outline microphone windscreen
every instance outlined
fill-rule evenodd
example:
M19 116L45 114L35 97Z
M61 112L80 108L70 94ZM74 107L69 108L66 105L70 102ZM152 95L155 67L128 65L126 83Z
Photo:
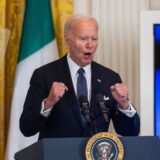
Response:
M95 101L97 105L99 102L104 102L104 98L103 94L97 94L95 97Z

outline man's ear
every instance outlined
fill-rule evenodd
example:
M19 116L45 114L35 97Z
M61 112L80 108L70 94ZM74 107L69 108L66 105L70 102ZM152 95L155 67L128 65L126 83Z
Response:
M69 48L69 37L67 35L64 37L64 41L67 48Z
M68 42L68 36L65 36L64 39L65 42Z

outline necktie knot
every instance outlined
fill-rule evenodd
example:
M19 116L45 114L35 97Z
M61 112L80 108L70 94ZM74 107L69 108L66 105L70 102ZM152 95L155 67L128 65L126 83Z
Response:
M78 72L79 75L81 75L85 73L84 69L83 68L79 68L77 72Z

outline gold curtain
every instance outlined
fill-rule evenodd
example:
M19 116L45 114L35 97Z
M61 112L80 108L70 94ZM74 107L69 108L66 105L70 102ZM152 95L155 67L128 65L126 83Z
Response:
M5 134L5 127L4 123L5 123L4 119L4 115L5 113L3 109L4 107L4 93L5 95L4 90L5 86L4 79L4 75L3 77L4 73L4 61L3 62L3 64L1 63L0 64L0 149L1 147L0 152L0 159L4 158L3 157L4 149L4 147L3 147L5 143L3 138ZM3 15L1 16L0 17L0 28L3 28L5 25L5 12L4 14L5 9L4 9L6 4L5 3L4 1L0 1L0 15ZM3 58L2 56L0 57ZM2 60L1 58L1 61L2 62ZM2 54L1 52L0 54Z
M9 121L10 109L11 99L13 88L13 83L17 58L18 54L19 43L22 25L22 22L24 10L24 1L20 0L0 0L0 28L4 28L9 29L10 33L9 41L5 55L3 63L0 67L0 149L0 159L4 159L5 146L6 144L8 127Z
M58 45L59 56L61 57L67 52L67 48L65 47L64 38L64 24L69 17L73 14L73 0L51 0L52 10L54 17L53 15L54 19L54 24L56 32L57 41Z
M5 55L3 63L0 63L0 159L4 159L4 156L7 138L7 134L9 125L10 109L13 89L14 87L14 77L15 73L18 54L20 39L22 29L22 25L24 13L25 5L25 0L0 0L0 29L5 28L9 29L10 33L9 41ZM56 31L57 40L59 51L60 57L64 55L66 51L66 49L64 45L63 35L64 31L63 27L66 20L72 15L73 11L73 5L72 0L51 0L52 11L54 16L54 23Z

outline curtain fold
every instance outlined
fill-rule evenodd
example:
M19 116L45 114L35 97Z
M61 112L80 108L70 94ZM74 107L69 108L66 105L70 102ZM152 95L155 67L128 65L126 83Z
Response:
M5 148L7 139L8 125L10 113L10 106L13 88L13 83L15 70L17 58L18 49L19 45L19 37L20 39L22 21L24 8L24 1L12 0L0 0L0 28L9 30L10 33L9 42L7 46L7 50L6 50L3 62L0 66L0 149L0 159L4 159ZM6 37L7 39L7 34Z
M22 28L23 16L24 14L25 0L7 0L6 7L6 26L10 31L10 36L5 59L6 62L5 67L6 65L5 74L5 83L6 81L5 87L6 91L5 98L5 112L6 130L6 134L8 131L9 122L10 112L10 108L12 96L12 94L14 86L14 79L17 61L19 48L20 39Z
M51 0L52 10L54 17L54 22L56 33L57 40L58 46L59 56L62 57L67 51L67 49L64 42L64 25L66 21L73 13L73 0Z
M1 147L0 152L0 159L3 159L4 155L5 146L6 138L6 129L5 112L5 83L6 85L5 80L5 65L4 56L2 56L2 52L0 52L1 56L0 56L2 59L1 58L0 69L0 149ZM6 1L4 0L0 0L0 29L4 29L6 26ZM3 40L2 38L1 40ZM2 45L4 45L3 43Z

